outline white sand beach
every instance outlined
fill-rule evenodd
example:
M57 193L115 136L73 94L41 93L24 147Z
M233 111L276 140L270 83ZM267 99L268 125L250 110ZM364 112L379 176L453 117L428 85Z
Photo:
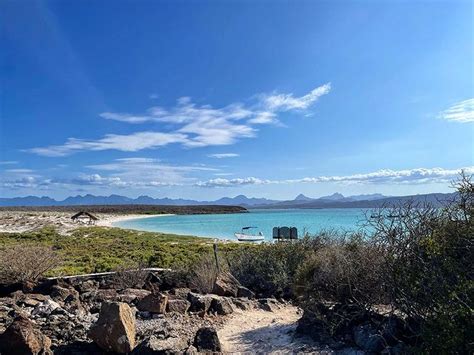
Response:
M74 213L68 212L34 211L0 211L0 232L17 233L32 231L50 226L55 228L61 234L67 235L73 230L80 227L89 227L94 226L78 222L74 222L71 218ZM98 219L95 224L95 226L110 227L114 227L114 223L132 219L149 218L163 216L168 216L173 214L139 215L141 214L115 214L93 213Z

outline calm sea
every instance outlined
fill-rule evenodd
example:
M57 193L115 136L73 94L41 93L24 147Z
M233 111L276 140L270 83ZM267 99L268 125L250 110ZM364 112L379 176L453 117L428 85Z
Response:
M225 239L234 239L235 232L246 226L256 226L265 236L266 240L272 240L272 227L281 226L297 227L300 237L306 232L313 234L325 229L335 229L343 231L358 230L365 220L364 209L306 209L302 210L292 209L290 210L252 210L248 213L232 214L188 215L179 215L155 217L118 222L113 225L118 227L148 231L163 232L182 235L187 235Z

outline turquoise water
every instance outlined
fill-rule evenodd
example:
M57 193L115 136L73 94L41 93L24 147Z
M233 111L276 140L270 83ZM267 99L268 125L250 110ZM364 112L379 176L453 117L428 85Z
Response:
M245 226L256 226L265 236L265 240L272 240L272 229L276 226L293 226L298 228L298 233L301 237L305 232L313 234L325 229L335 229L343 231L355 230L360 228L364 220L364 214L366 210L360 209L307 209L301 210L293 209L291 210L252 210L248 213L230 214L186 215L161 216L117 222L115 226L124 228L167 233L224 239L235 239L234 233Z

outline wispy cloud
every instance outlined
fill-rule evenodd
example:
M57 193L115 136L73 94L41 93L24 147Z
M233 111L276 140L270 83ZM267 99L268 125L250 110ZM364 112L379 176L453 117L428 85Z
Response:
M446 120L465 123L470 122L474 122L474 98L462 101L455 104L440 114L440 117Z
M0 165L13 165L18 164L18 161L0 161Z
M300 97L296 97L292 94L284 94L262 95L262 100L265 105L269 110L274 111L285 111L297 109L302 110L306 109L313 104L322 96L329 93L331 89L331 83L326 84L321 86L314 89L309 93L305 95Z
M412 184L432 182L448 182L456 178L462 169L468 174L474 174L474 166L457 169L429 168L423 168L404 170L380 170L370 173L339 176L329 176L307 177L299 179L275 180L262 179L254 177L239 178L231 179L219 178L198 182L194 185L201 187L227 187L249 185L278 184L313 183L352 183L375 184Z
M306 110L322 96L328 93L331 87L329 83L313 89L310 93L296 98L293 93L287 94L256 95L257 102L250 104L235 103L219 108L215 108L209 105L195 105L189 97L180 97L174 107L168 108L157 106L149 108L145 114L106 112L100 114L101 118L134 124L142 124L151 122L166 123L169 132L145 131L136 132L126 135L110 134L98 139L89 139L69 138L64 144L33 148L26 151L45 156L66 156L81 151L100 151L105 150L138 151L144 149L152 149L175 143L190 148L225 145L233 144L243 138L249 138L256 137L259 126L271 124L281 124L278 118L278 113L293 110Z
M209 154L208 157L220 159L226 158L230 158L239 157L239 154L235 153L217 153L215 154Z
M218 178L209 180L204 182L200 182L196 183L196 186L203 187L231 187L235 186L256 185L260 185L267 184L278 183L278 181L266 180L253 177L248 177L246 178L238 178L232 179Z
M53 157L66 156L75 152L87 150L92 151L100 151L113 149L115 150L132 152L147 149L159 147L174 143L183 143L187 141L187 137L183 134L179 133L147 132L138 132L128 135L120 135L110 134L98 140L86 140L73 138L69 138L65 144L61 145L54 145L46 147L34 148L27 151L40 155Z

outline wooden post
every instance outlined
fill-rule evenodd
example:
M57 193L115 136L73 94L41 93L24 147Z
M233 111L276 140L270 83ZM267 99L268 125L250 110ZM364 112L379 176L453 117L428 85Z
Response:
M218 253L216 252L218 252L217 241L215 240L213 245L213 249L216 263L216 265L218 273L220 273L220 269L218 257Z

